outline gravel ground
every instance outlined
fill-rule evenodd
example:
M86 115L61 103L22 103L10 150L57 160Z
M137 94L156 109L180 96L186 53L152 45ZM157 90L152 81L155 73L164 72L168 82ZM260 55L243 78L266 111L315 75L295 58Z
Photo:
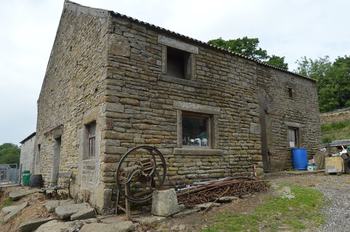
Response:
M275 182L289 182L299 184L304 186L313 187L319 190L323 193L327 200L325 208L323 209L326 216L326 223L317 231L328 232L350 232L350 175L346 175L344 174L339 176L333 175L318 174L316 175L309 175L293 176L273 178Z

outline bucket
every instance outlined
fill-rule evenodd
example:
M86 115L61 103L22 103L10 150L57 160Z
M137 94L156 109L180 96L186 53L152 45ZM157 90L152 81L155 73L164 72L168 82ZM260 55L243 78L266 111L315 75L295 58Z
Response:
M292 148L291 153L292 151L292 160L293 168L296 170L307 170L308 162L307 154L307 150L304 148Z
M30 175L31 177L30 171L26 170L22 172L22 178L23 186L29 186L30 180Z
M43 179L41 174L37 174L35 175L31 175L30 178L30 187L39 187L39 188L43 186Z

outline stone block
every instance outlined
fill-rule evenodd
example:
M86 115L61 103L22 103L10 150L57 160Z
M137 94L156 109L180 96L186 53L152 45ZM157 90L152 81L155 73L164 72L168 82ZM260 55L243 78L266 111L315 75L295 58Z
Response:
M16 216L19 212L27 206L28 206L28 202L24 202L24 203L18 205L14 207L12 207L10 211L8 209L7 212L8 212L4 217L4 223L8 222L10 220Z
M135 225L130 221L120 221L122 222L111 223L113 224L94 223L84 225L81 229L80 232L130 232L135 230Z
M56 209L55 207L55 212L59 218L65 220L65 219L69 219L71 215L72 215L80 211L85 210L91 208L88 203L81 203L79 204L72 204L60 206L59 205Z
M96 216L95 210L92 208L85 208L87 209L83 209L79 211L78 212L71 215L70 218L72 221L75 220L82 220L92 218Z
M20 232L30 232L34 231L43 224L48 222L54 219L55 218L37 218L39 219L35 219L27 221L21 224L18 229L19 231Z
M153 192L152 199L152 214L158 216L164 216L162 217L170 216L178 212L179 211L179 207L176 193L174 189L170 189L166 190L157 190Z
M9 195L10 199L15 201L20 199L25 196L35 193L40 191L40 189L30 189L28 190L16 190L9 193Z

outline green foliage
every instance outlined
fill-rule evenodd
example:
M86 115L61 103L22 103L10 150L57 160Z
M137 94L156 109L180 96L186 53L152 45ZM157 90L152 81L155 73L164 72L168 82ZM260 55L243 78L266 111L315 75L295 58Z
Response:
M350 138L350 120L346 120L346 121L335 122L333 123L329 123L321 125L322 139L322 143L329 143L334 140L337 140L346 139Z
M209 44L224 48L233 52L241 54L246 56L252 58L262 61L277 67L284 69L288 69L288 64L284 62L284 57L280 57L275 55L269 56L266 50L263 49L259 47L259 40L258 38L254 38L242 37L244 38L239 38L235 39L225 40L221 38L216 39L208 41Z
M11 198L7 197L7 199L6 197L0 205L0 210L5 207L10 206L13 204L13 200L12 202Z
M304 75L317 80L318 89L319 105L321 112L325 112L350 106L350 57L346 56L342 57L338 57L333 63L330 61L328 56L327 56L313 60L309 58L303 57L299 60L297 62L298 67L295 71L300 74Z
M8 164L15 163L19 164L20 153L20 149L17 145L9 143L5 143L1 145L0 146L0 164Z
M271 55L273 56L270 56L267 62L265 62L273 66L278 67L283 69L288 70L288 65L289 64L285 63L285 57L280 57L275 55Z
M291 186L292 193L294 194L295 198L291 199L285 199L281 197L273 197L265 203L257 207L253 213L249 214L237 214L229 212L218 215L216 222L203 232L230 231L279 231L287 229L289 231L299 231L307 229L314 229L324 223L324 217L321 211L324 204L324 198L321 192L315 189L296 186Z

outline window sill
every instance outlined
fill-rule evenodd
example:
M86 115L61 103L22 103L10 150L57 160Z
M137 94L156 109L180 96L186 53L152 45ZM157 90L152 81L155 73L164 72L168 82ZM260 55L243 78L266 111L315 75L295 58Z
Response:
M220 156L224 154L224 151L220 149L215 149L195 147L185 147L181 148L175 148L174 150L174 154L177 155L200 155L207 156L216 155Z
M199 84L196 82L192 80L180 78L167 75L163 74L160 76L160 80L162 81L174 83L184 85L195 87L199 87Z

